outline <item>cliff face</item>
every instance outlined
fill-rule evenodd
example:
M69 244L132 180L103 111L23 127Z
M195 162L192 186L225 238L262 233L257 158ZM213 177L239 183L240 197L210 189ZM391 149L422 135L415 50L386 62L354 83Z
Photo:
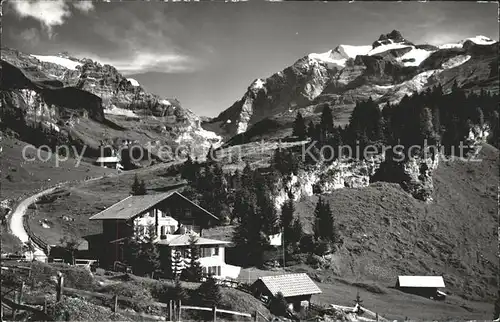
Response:
M220 144L221 138L214 133L203 129L200 124L200 118L188 109L184 109L176 99L165 99L146 91L136 80L124 78L113 66L100 64L88 59L79 60L63 54L52 56L31 55L14 50L2 48L2 102L14 115L21 111L26 114L24 120L31 124L36 123L51 129L63 129L67 135L76 135L75 139L96 149L99 145L98 138L113 145L117 142L132 141L145 148L151 147L155 151L161 147L169 146L172 150L181 145L195 154L204 155L210 146ZM86 125L79 126L81 119Z
M341 125L346 124L356 101L371 98L377 101L382 108L387 102L398 103L404 95L409 95L439 84L447 91L456 80L459 86L473 92L481 88L498 92L498 42L485 38L472 38L456 44L449 44L438 47L430 45L416 45L407 40L396 30L388 34L382 35L370 46L355 46L341 45L325 53L308 55L298 60L289 67L265 79L259 79L253 82L241 99L214 119L205 122L204 126L228 138L249 130L253 125L266 118L274 118L289 111L295 114L297 109L305 109L316 115L321 110L314 107L325 102L331 103L338 110L336 122Z

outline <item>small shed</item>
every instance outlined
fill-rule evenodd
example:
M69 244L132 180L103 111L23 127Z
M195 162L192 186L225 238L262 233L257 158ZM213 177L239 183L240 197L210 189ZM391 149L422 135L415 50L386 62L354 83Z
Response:
M95 164L100 166L103 167L117 169L121 169L123 168L120 163L121 161L118 157L114 156L109 156L111 157L100 157L96 159Z
M446 294L438 289L442 289L446 287L442 276L399 276L395 287L405 292L436 299L444 299Z
M252 291L255 297L262 299L262 298L270 300L270 298L276 296L280 291L283 295L283 296L289 305L296 311L300 311L301 307L307 307L310 303L311 296L322 292L319 288L306 273L301 273L297 274L290 274L271 276L267 276L261 277L252 284Z

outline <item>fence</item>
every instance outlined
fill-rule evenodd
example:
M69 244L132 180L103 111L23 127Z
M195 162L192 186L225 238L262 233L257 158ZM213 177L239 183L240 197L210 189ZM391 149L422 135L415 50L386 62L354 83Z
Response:
M222 309L215 307L202 307L182 305L180 301L169 300L169 303L155 302L150 302L149 305L166 309L167 313L166 316L160 316L123 310L119 313L126 315L151 319L153 320L180 321L182 320L182 310L191 310L208 311L213 312L213 321L215 322L217 313L222 313L252 318L257 322L259 316L263 317L265 321L269 321L263 314L256 310L253 314ZM87 291L64 287L64 278L62 274L59 274L56 289L57 293L56 297L56 301L60 301L62 298L64 293L93 298L98 298L112 300L112 312L118 312L118 302L138 303L138 301L132 298L115 295Z

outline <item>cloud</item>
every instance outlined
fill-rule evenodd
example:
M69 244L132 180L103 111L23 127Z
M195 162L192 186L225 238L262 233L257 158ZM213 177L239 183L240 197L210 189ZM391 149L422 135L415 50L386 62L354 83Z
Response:
M125 75L144 73L149 72L172 73L186 73L195 71L200 67L201 62L189 56L172 53L160 53L143 51L128 56L124 58L109 58L100 56L93 54L84 54L81 58L85 57L96 61L102 64L107 64L113 66L120 72Z
M166 15L162 10L144 11L137 7L133 8L123 6L115 8L112 13L107 15L107 19L101 19L92 24L92 32L99 40L106 44L106 53L94 55L90 54L86 56L103 64L108 64L114 66L125 75L149 72L170 73L188 73L196 71L204 67L203 60L194 57L200 57L202 53L209 53L215 50L208 46L196 45L183 24L170 15Z
M13 7L15 12L19 17L24 18L29 17L39 21L46 30L50 38L53 36L53 27L63 25L66 19L71 16L71 11L67 1L63 0L14 0L9 2ZM94 6L92 2L88 0L84 0L82 1L71 1L72 4L76 9L86 13L94 9Z
M49 38L52 34L52 28L55 26L59 26L63 24L65 19L71 15L71 13L67 5L67 3L62 0L43 1L21 0L16 0L11 2L15 11L21 18L30 17L39 21L46 29L49 34Z
M93 1L85 0L79 0L81 1L76 1L72 2L72 5L77 9L85 13L87 13L90 11L94 10L94 6L92 2Z

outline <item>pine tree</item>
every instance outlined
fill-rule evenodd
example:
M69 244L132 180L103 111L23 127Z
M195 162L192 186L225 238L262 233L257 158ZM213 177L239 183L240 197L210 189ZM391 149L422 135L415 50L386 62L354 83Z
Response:
M299 112L298 112L295 120L293 126L293 135L298 137L300 140L305 139L307 132L305 121L301 113Z
M332 111L329 105L325 105L322 111L320 125L321 135L321 139L326 139L333 131L334 126L333 119Z
M134 181L131 187L131 194L134 195L143 195L147 194L147 191L144 180L139 181L137 174L134 177Z
M195 182L196 176L197 167L193 161L191 155L188 154L186 161L183 164L181 170L181 177L191 183Z
M317 138L316 133L316 129L315 124L311 121L310 121L307 128L307 134L309 138L313 139L313 140Z
M199 282L202 277L202 270L201 266L199 262L200 252L200 248L197 244L198 238L194 234L189 236L189 266L183 270L182 274L187 281L194 282Z
M429 108L425 107L420 113L419 123L420 130L419 135L420 133L420 142L418 143L421 143L426 139L434 141L435 138L434 127L432 119L432 112Z
M338 234L334 225L333 212L332 214L331 208L328 202L326 202L320 197L317 204L314 212L315 220L314 233L316 240L320 240L330 242L333 244L337 243L339 239Z
M182 286L181 282L179 278L175 278L174 287L168 293L168 298L165 300L171 300L184 302L188 300L188 295L186 291Z
M216 153L212 145L210 145L210 147L207 153L206 157L206 161L209 165L210 164L216 161L217 155L216 157Z
M293 226L294 220L294 216L295 208L293 199L289 199L284 202L281 208L281 221L285 242L286 244L290 244L296 241L296 237L294 235L295 231Z
M182 257L180 251L176 250L174 250L174 256L172 260L172 270L173 276L175 279L179 278L181 272L183 268L182 263Z
M217 285L216 280L211 276L209 276L206 281L201 284L197 289L197 293L199 297L199 305L209 307L217 306L221 303L222 297L219 285Z

